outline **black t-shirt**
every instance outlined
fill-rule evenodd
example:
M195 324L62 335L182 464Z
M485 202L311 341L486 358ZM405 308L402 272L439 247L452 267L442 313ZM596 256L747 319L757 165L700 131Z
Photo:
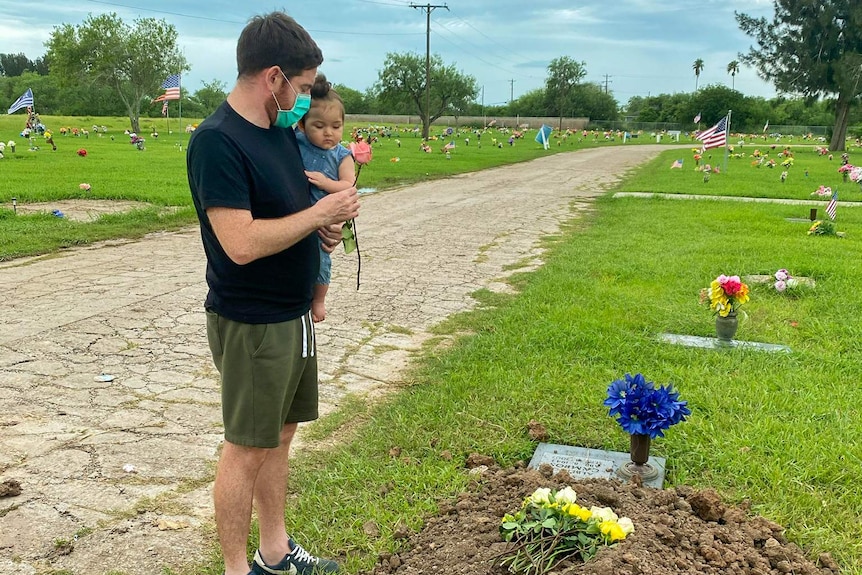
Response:
M246 323L274 323L294 319L309 311L314 282L319 268L318 241L315 234L311 234L286 250L243 265L236 264L227 256L216 237L206 213L208 207L224 207L250 210L254 219L279 218L311 207L309 186L293 130L274 127L263 129L245 120L225 102L192 134L187 151L188 180L200 224L203 244L207 259L206 277L209 289L205 304L206 308L235 321Z

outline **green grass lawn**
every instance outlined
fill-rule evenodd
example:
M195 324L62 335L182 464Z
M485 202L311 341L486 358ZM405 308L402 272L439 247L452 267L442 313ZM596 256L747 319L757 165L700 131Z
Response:
M414 384L373 407L356 398L308 429L310 440L335 434L346 439L330 450L299 454L294 464L287 515L291 533L321 554L346 554L348 572L371 568L379 552L394 548L391 534L399 520L418 530L441 498L449 498L467 485L462 462L471 451L493 455L502 466L529 459L536 445L526 435L526 423L535 418L547 427L552 442L627 452L627 437L601 405L610 381L636 371L661 384L673 383L692 410L692 417L653 443L653 454L667 458L667 484L717 488L730 502L750 502L753 511L788 527L788 536L813 555L830 550L849 574L862 575L862 488L854 479L862 461L861 389L854 381L862 369L858 347L862 301L856 289L862 282L862 209L839 208L837 223L845 238L808 236L806 224L787 220L807 216L806 207L781 204L612 198L613 191L716 194L805 199L821 184L839 188L842 201L859 199L858 185L844 184L836 172L841 160L819 157L809 145L800 146L786 183L779 182L780 169L752 168L749 157L731 161L729 169L705 182L693 168L690 150L667 151L596 202L596 209L546 240L549 250L543 268L514 278L517 296L478 292L479 310L453 317L436 329L441 337L456 335L456 346L429 347L409 378ZM140 153L122 139L91 138L86 159L73 155L81 140L58 139L59 152L21 152L1 161L0 170L15 188L0 190L3 206L16 194L25 201L81 196L77 183L88 180L96 194L188 207L183 157L170 136L161 136ZM714 316L698 302L698 291L719 274L770 274L781 267L816 280L818 286L794 298L754 285L738 338L788 345L792 353L772 354L741 349L707 350L662 344L656 337L663 332L708 336L714 333ZM411 135L401 135L401 149L389 140L380 143L360 185L376 187L443 175L451 166L470 170L544 155L531 139L502 149L459 145L450 161L438 153L422 155ZM55 226L73 235L71 221L4 215L0 227L3 247L22 221L32 226L31 240ZM222 573L216 550L211 561L193 572ZM369 538L362 525L373 519L381 528L380 538ZM606 143L566 142L552 152ZM138 216L150 224L163 217L155 211ZM683 170L668 169L677 157L684 158ZM401 449L400 457L389 456L395 445ZM115 216L119 228L128 216ZM125 181L122 171L138 175Z
M860 185L851 181L845 182L838 169L842 164L840 153L833 154L833 158L815 152L819 144L811 143L805 144L797 142L789 148L793 155L793 166L782 167L780 163L788 158L778 155L784 150L782 146L748 144L734 147L734 157L728 157L725 170L725 159L723 150L709 150L700 161L700 166L696 165L693 149L683 149L664 152L644 168L650 177L628 179L618 190L628 192L639 192L646 191L671 194L693 194L813 200L825 199L810 195L821 186L826 186L838 191L840 201L862 201L862 189ZM765 162L758 167L753 164L757 158L753 156L756 150L776 161L776 166L770 169ZM862 148L854 147L847 151L851 165L862 165ZM721 173L711 174L708 182L704 182L703 172L698 170L706 163L720 167ZM671 164L678 159L683 160L683 169L670 169ZM781 173L787 171L785 182L781 182Z

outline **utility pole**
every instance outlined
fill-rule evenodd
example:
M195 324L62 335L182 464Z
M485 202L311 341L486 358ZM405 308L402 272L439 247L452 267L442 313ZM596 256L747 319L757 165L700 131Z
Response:
M437 8L445 8L448 12L448 8L446 4L438 5L433 5L429 4L423 5L412 4L408 5L413 8L426 10L426 77L425 98L426 102L425 109L425 114L423 120L423 138L427 139L429 135L430 123L430 20L431 12Z
M510 99L509 104L511 104L512 103L514 98L513 97L514 85L515 79L511 79L509 80L510 84Z
M606 74L604 76L605 79L604 84L604 91L606 95L608 92L608 84L610 83L609 79L610 75Z

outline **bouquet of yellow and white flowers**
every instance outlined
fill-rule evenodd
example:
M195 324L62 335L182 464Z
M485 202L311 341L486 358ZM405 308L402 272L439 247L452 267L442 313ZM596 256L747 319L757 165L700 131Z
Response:
M609 507L582 507L576 503L577 494L570 486L555 492L548 488L540 488L524 500L520 510L513 514L507 514L503 517L500 529L503 539L515 545L504 555L502 565L507 566L512 573L539 575L551 570L562 561L573 556L585 561L591 559L601 546L612 545L624 539L634 531L634 525L628 517L619 518Z

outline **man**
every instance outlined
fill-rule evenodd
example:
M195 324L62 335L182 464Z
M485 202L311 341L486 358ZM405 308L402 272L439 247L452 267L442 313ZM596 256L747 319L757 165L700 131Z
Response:
M188 146L188 176L207 259L206 277L209 288L206 305L208 339L214 361L220 373L225 437L214 486L215 515L227 575L337 573L338 563L310 555L287 535L284 518L289 446L298 424L318 417L317 369L314 328L310 315L312 292L319 265L318 237L331 252L341 239L340 224L358 215L358 196L355 187L327 196L312 207L308 185L292 126L308 110L309 93L323 55L306 31L283 12L254 17L242 32L237 45L238 81L226 100L195 132ZM253 500L257 509L260 527L260 543L250 571L246 551Z

